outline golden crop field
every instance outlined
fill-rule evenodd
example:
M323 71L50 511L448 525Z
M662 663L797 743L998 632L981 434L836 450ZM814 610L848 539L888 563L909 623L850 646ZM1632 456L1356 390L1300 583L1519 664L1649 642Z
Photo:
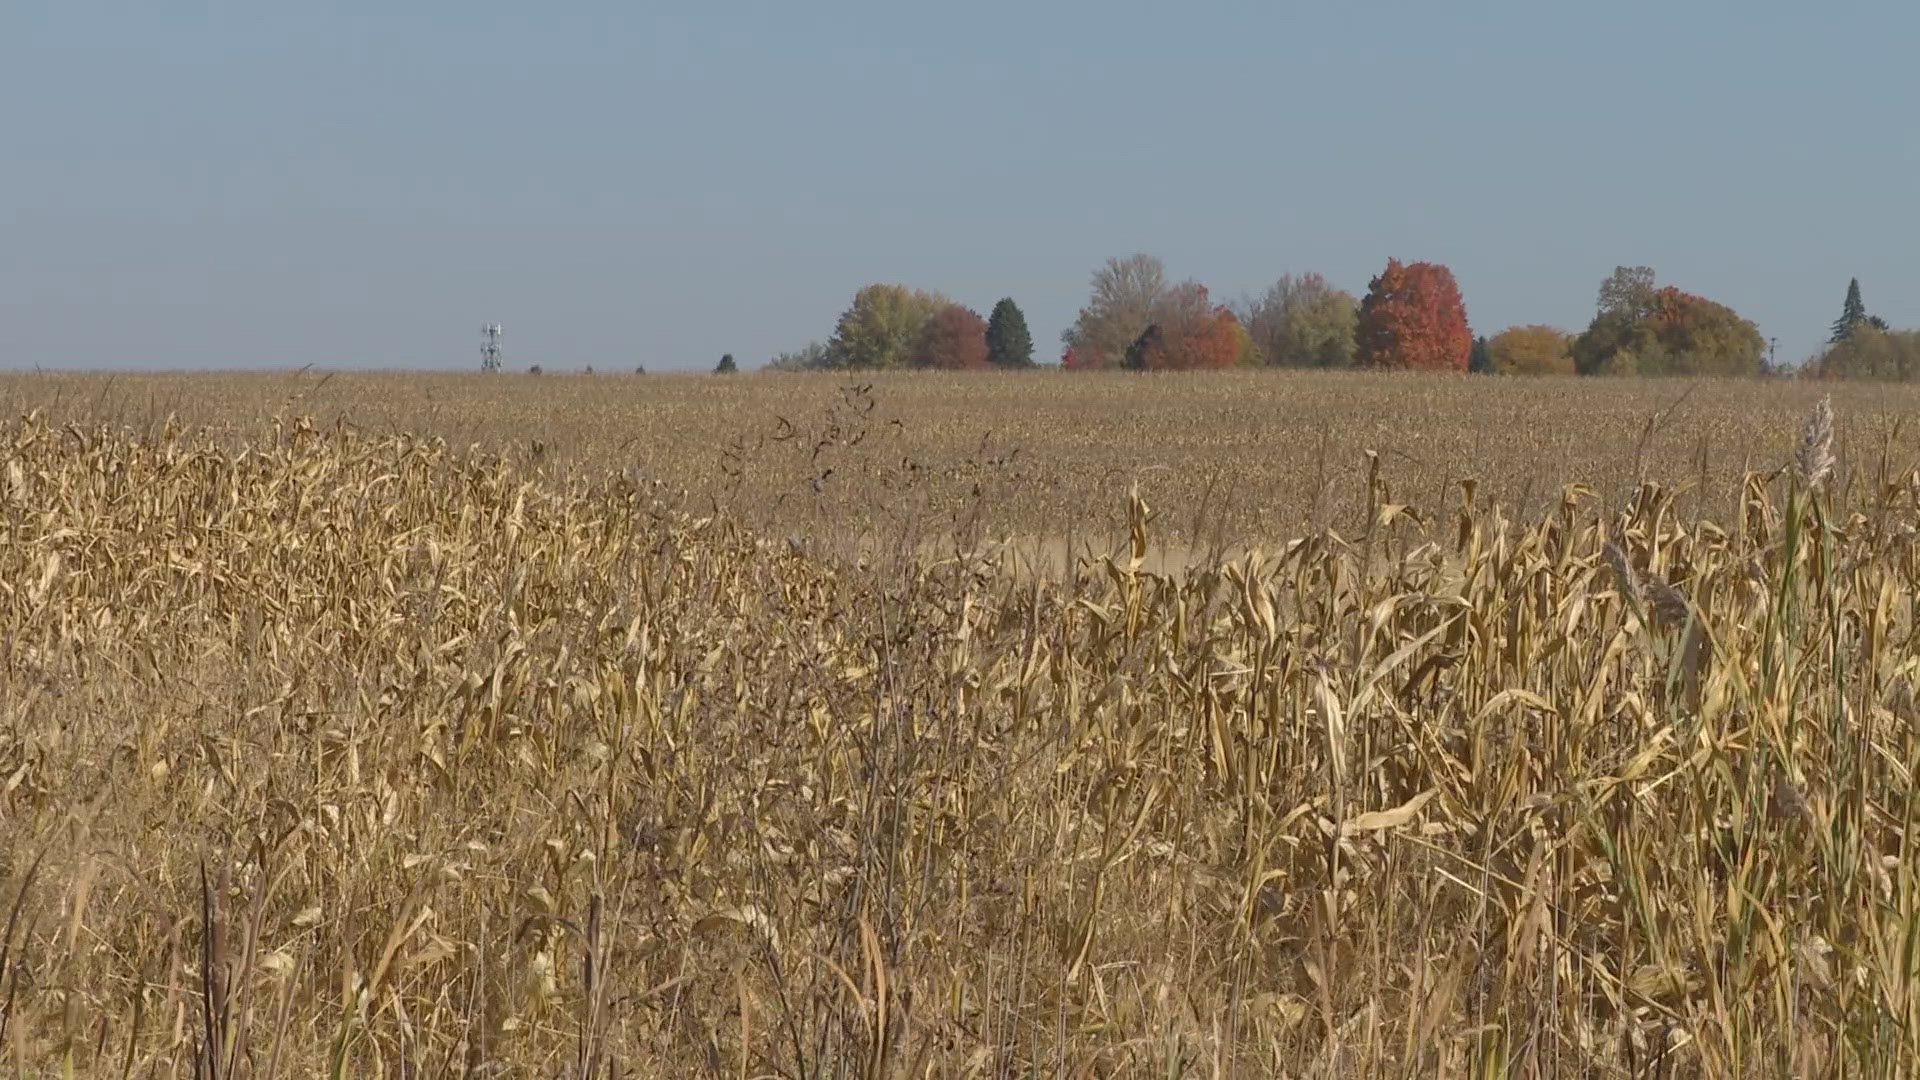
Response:
M21 376L0 381L0 1074L16 1076L1068 1077L1906 1076L1920 1057L1920 871L1915 868L1920 493L1905 390L1795 385L1260 374L1213 377L831 377ZM1022 559L1058 547L1055 572L1023 573Z
M1744 472L1775 469L1789 458L1799 421L1826 388L1745 380L1497 379L1269 371L1199 375L933 374L553 375L406 374L0 375L0 417L41 409L56 422L109 422L149 430L167 416L227 431L234 447L270 435L273 414L307 415L321 429L346 420L368 435L408 433L445 438L455 451L476 445L547 473L624 474L637 483L658 483L699 512L718 510L769 535L931 541L953 535L1025 542L1064 552L1069 537L1103 546L1123 539L1125 496L1136 482L1162 516L1156 533L1170 549L1259 539L1273 544L1324 526L1350 532L1365 509L1370 450L1393 499L1427 513L1457 500L1461 479L1525 519L1554 506L1565 483L1585 484L1616 505L1644 474L1678 488L1684 513L1724 518L1734 510ZM1853 481L1853 466L1913 441L1895 425L1920 414L1920 388L1839 383L1834 389L1844 491Z

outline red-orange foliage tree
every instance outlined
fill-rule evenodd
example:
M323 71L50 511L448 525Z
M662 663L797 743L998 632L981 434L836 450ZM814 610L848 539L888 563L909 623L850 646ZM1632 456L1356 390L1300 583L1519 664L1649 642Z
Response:
M1216 306L1201 316L1162 326L1156 323L1142 337L1132 358L1137 366L1146 370L1162 371L1223 369L1241 365L1247 346L1247 336L1237 317L1225 306Z
M988 367L987 324L978 314L959 304L950 304L937 311L930 317L917 338L913 354L913 364L918 367L948 369L975 369Z
M1251 350L1251 341L1235 315L1226 307L1213 304L1205 287L1195 282L1185 282L1159 295L1153 305L1153 319L1125 351L1119 365L1134 370L1172 371L1228 368L1240 365Z
M1465 372L1469 366L1472 338L1459 288L1450 270L1440 264L1421 262L1404 265L1392 258L1383 273L1371 281L1368 294L1362 301L1356 333L1356 359L1361 366Z

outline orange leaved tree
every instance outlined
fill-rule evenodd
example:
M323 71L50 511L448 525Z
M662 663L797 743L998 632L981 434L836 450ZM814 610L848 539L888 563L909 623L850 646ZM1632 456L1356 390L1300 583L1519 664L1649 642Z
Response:
M1236 316L1225 306L1205 307L1205 291L1200 291L1201 309L1172 320L1150 324L1124 355L1123 366L1139 370L1163 371L1223 369L1242 366L1251 351L1250 340Z
M1459 289L1450 270L1440 264L1424 262L1405 264L1391 258L1382 274L1374 278L1361 305L1356 332L1356 361L1362 366L1385 368L1466 372L1473 340Z

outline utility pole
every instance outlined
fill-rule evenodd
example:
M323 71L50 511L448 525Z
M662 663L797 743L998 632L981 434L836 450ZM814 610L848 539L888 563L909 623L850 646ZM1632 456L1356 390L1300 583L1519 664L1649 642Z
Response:
M482 332L484 340L481 350L482 356L482 370L489 373L498 372L501 367L501 355L500 338L504 335L501 325L489 323L483 326Z

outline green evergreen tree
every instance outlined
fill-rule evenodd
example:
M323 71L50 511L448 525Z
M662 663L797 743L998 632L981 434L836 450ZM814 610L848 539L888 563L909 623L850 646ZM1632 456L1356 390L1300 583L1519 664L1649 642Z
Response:
M731 353L723 355L715 369L715 374L732 374L738 371L734 358Z
M1858 278L1852 278L1850 282L1844 302L1842 315L1833 323L1830 344L1837 344L1847 339L1861 323L1867 320Z
M989 363L1000 367L1017 368L1033 366L1033 342L1023 312L1011 298L1003 298L997 302L990 314L986 334Z
M1484 336L1479 336L1474 339L1471 349L1469 360L1469 373L1476 374L1493 374L1493 363L1488 339Z

